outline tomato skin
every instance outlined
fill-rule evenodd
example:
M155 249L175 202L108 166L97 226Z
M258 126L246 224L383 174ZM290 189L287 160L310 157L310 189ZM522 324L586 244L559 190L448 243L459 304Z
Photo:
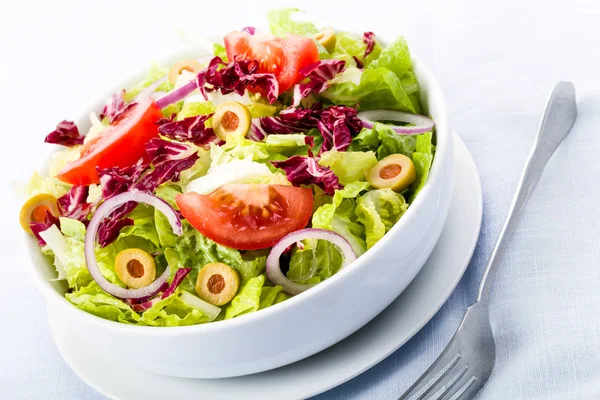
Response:
M233 32L228 34L224 39L228 60L256 60L260 62L259 73L273 73L276 77L279 84L279 92L282 93L288 90L295 84L303 79L298 73L302 68L319 60L318 49L313 39L295 35L288 35L284 38L264 35L251 35L245 32Z
M99 136L82 145L80 158L69 163L58 174L59 179L72 185L87 185L100 183L96 167L102 168L113 167L124 167L133 165L141 158L146 156L145 144L153 138L158 136L158 130L157 121L163 117L160 109L150 97L142 100L125 112L121 118L108 128Z
M308 223L312 214L313 200L311 189L279 185L239 184L235 186L248 186L248 188L259 186L267 187L275 193L271 198L270 202L280 210L279 214L266 220L262 220L251 226L255 222L245 223L244 218L234 210L228 210L227 205L220 200L220 189L208 195L203 195L193 192L177 195L176 200L177 205L184 216L194 228L210 239L222 245L240 250L255 250L269 248L276 244L281 238L294 231L304 228ZM235 204L244 203L243 196L232 198ZM224 185L224 189L232 185Z

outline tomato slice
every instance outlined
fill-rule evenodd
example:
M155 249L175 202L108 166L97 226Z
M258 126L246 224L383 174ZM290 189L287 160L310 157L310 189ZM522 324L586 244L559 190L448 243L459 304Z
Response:
M124 167L133 165L141 158L146 156L145 144L150 140L158 135L158 127L156 123L162 116L161 110L151 98L146 98L137 103L131 105L99 136L82 145L80 158L69 163L58 173L58 178L63 181L75 185L87 185L100 182L96 168L119 167Z
M193 192L178 195L175 200L183 215L193 227L212 240L222 245L241 250L257 250L271 247L287 234L305 227L311 217L313 204L312 190L291 186L258 184L227 184L208 195L203 195Z
M224 39L228 60L257 60L260 64L259 71L265 73L273 73L276 77L279 84L279 92L284 93L303 78L298 73L302 68L319 60L318 51L315 41L310 38L294 35L289 35L284 38L267 35L251 35L245 32L234 31L228 34Z

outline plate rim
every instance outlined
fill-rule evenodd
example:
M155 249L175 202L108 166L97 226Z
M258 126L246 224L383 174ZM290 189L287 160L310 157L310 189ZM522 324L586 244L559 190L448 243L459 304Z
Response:
M476 199L477 211L477 234L469 245L470 249L466 257L466 261L453 282L447 288L443 295L443 300L431 311L419 319L420 323L414 326L407 335L403 336L402 340L387 348L384 354L380 354L372 360L340 378L302 393L302 398L307 398L323 393L348 381L363 373L378 364L399 349L415 336L437 313L447 301L464 275L474 253L480 233L483 214L483 197L480 177L474 160L468 148L462 139L452 130L455 147L455 155L459 147L463 148L474 173L474 185L478 195ZM57 331L55 319L57 315L48 305L48 322L52 337L61 355L67 364L76 375L89 386L101 394L112 399L119 399L108 392L79 367L79 363L73 360L70 355L57 336ZM416 276L403 293L409 289L417 277ZM335 346L344 342L347 338L333 346ZM296 362L301 364L307 359ZM190 379L188 378L171 378L175 379ZM226 379L237 379L235 377Z

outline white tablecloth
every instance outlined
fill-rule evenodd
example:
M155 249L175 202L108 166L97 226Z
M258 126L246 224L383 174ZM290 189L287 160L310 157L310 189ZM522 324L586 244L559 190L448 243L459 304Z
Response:
M446 94L452 125L472 151L480 172L484 191L484 216L481 237L469 269L454 294L435 317L414 339L380 364L355 379L318 397L322 399L395 399L434 360L452 336L466 308L473 300L481 273L504 218L534 136L547 94L557 80L573 80L578 92L580 116L573 131L551 161L506 252L493 289L490 314L497 345L497 366L478 399L600 399L600 390L600 128L600 4L596 1L539 1L505 0L492 3L474 0L397 2L368 0L363 2L307 1L301 6L329 21L359 30L371 29L382 36L406 35L413 51L419 54L437 75ZM179 41L175 27L201 35L254 24L259 25L276 2L162 2L13 2L4 9L0 31L2 54L0 82L2 104L0 173L3 181L25 180L43 152L43 137L59 119L76 117L104 88ZM43 299L36 293L23 269L16 218L19 205L8 183L2 193L2 287L0 291L0 399L96 399L102 397L75 376L60 357L49 335Z

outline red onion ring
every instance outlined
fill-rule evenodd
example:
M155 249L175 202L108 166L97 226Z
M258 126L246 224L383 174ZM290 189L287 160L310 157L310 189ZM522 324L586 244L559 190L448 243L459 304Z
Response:
M316 285L314 284L299 284L291 281L282 273L279 260L282 253L290 246L299 241L306 239L317 239L326 240L335 245L340 251L343 258L341 269L345 267L355 260L356 256L350 244L340 235L330 230L311 228L307 228L290 233L280 240L271 250L266 261L266 275L272 282L283 287L283 291L291 295L296 295Z
M381 110L373 110L358 112L357 117L362 120L363 126L369 129L373 128L376 121L390 121L410 123L416 126L393 126L392 129L399 134L408 135L415 135L431 131L435 125L433 120L431 118L418 114L413 114L399 111L379 109Z
M188 83L178 88L173 90L157 100L156 101L157 106L162 109L173 103L180 101L195 90L199 88L196 78Z
M158 293L170 276L170 269L168 265L161 276L156 279L153 283L145 287L137 289L126 289L113 284L106 279L101 273L96 260L95 253L96 238L100 224L110 213L123 204L133 201L147 204L154 207L166 216L175 234L182 235L182 227L181 222L175 210L165 201L151 194L135 190L132 190L113 197L101 204L93 215L87 229L84 245L85 260L89 271L92 277L104 291L116 297L123 299L137 299L152 296Z

